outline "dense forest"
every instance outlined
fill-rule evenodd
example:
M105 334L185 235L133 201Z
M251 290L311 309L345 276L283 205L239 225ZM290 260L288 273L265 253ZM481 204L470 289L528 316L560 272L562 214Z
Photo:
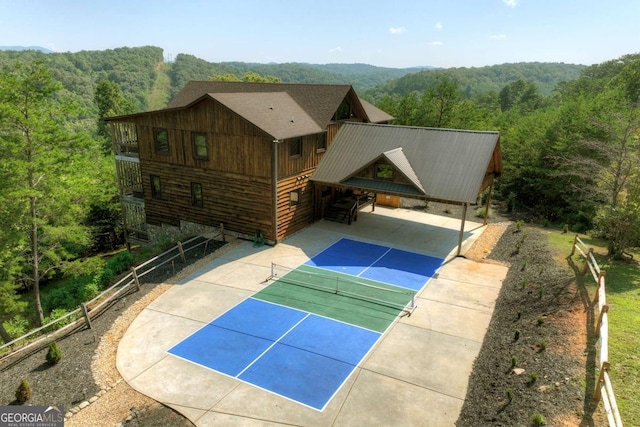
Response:
M117 248L122 242L117 191L108 133L99 117L162 108L190 79L241 78L250 74L297 83L351 83L359 94L397 118L395 124L404 125L500 131L504 173L496 187L496 197L511 210L534 221L576 231L592 231L608 239L610 255L623 259L627 248L640 244L640 55L632 54L592 66L536 63L507 64L476 68L432 69L427 67L396 69L359 64L279 64L211 63L190 55L178 54L173 62L164 62L162 48L146 47L72 53L45 53L37 51L0 51L0 271L0 336L5 342L48 318L57 317L92 295L114 274L97 254ZM56 292L56 282L65 277L65 290ZM25 298L27 289L34 298Z

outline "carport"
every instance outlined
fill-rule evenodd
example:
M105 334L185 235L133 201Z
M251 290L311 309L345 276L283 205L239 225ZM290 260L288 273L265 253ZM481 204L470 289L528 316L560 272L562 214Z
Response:
M502 174L501 152L498 132L429 128L361 123L344 123L310 179L315 185L316 215L322 219L330 207L339 204L346 211L355 212L370 200L366 194L383 194L427 201L434 201L463 206L458 245L458 256L461 252L466 213L469 204L476 203L479 195L488 188L484 221L486 225L494 179Z

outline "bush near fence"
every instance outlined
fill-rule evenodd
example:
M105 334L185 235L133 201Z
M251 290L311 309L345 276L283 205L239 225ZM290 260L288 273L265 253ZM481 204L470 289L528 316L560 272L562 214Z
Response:
M125 295L139 290L145 276L164 267L166 272L176 274L176 261L182 264L186 263L186 253L202 247L204 256L207 252L209 245L214 241L227 242L223 226L221 225L219 234L209 237L198 236L177 244L164 252L135 267L131 267L129 273L105 290L94 297L80 304L78 308L59 317L55 316L57 310L53 310L48 323L28 333L0 346L0 366L38 351L59 338L83 327L93 328L90 321L108 308Z

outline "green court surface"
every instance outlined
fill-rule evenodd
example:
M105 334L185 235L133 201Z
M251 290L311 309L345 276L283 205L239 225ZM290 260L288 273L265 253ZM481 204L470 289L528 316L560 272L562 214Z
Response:
M402 311L411 310L414 293L416 292L380 282L344 274L301 265L297 269L290 271L253 296L255 298L308 312L383 333Z

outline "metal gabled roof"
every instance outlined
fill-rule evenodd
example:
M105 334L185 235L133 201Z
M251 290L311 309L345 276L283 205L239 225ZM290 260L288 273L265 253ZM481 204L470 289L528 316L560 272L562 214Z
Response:
M356 123L344 123L310 179L314 181L337 185L347 185L347 181L374 159L384 156L412 182L411 175L407 171L412 170L414 179L420 184L426 198L461 203L474 203L487 173L499 176L501 172L500 161L492 162L495 152L499 161L499 132L489 132ZM402 157L394 150L402 147ZM488 171L491 163L495 170Z
M210 93L209 96L267 133L276 139L292 138L324 131L291 96L284 92L259 92L257 93Z

